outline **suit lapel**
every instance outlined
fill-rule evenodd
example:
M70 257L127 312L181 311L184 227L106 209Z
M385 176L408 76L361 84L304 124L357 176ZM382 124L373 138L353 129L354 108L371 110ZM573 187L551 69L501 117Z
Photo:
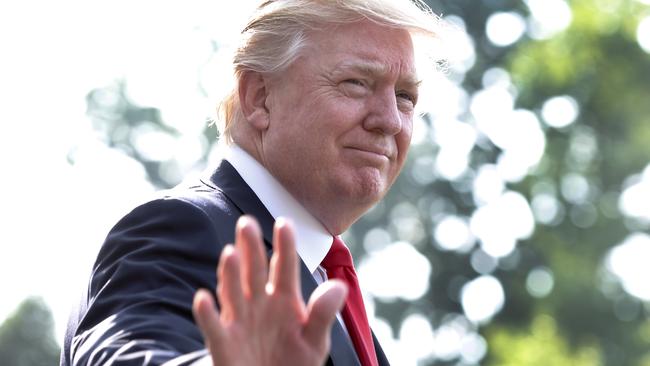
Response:
M390 366L390 364L381 346L374 333L373 331L372 333L373 341L378 361L379 366Z
M271 248L274 219L251 188L244 181L239 174L229 162L222 160L214 171L208 178L202 179L203 183L224 193L225 196L241 211L233 214L238 216L244 214L254 216L260 225L267 247Z

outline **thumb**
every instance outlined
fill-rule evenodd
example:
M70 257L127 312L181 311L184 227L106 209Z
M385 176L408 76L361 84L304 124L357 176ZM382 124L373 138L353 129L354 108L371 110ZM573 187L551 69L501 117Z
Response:
M310 297L307 308L307 321L303 330L304 336L308 343L324 352L325 354L329 351L331 326L336 317L337 312L342 309L348 292L347 287L342 281L336 280L329 280L317 287Z

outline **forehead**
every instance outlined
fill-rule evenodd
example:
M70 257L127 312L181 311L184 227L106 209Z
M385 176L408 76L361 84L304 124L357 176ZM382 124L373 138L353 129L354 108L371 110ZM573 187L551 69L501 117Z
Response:
M397 73L401 77L415 80L416 76L412 42L410 34L407 30L384 26L367 20L360 22L336 26L314 32L309 35L307 54L311 54L316 61L331 69L355 69L366 73L381 74Z

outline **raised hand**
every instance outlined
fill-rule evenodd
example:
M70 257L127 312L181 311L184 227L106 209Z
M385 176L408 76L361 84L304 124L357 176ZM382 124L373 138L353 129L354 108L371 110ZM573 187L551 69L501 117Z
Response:
M218 282L217 295L222 309L219 314L209 291L201 289L195 294L193 306L194 316L202 332L214 365L222 366L249 365L321 365L325 362L330 346L330 329L336 315L343 305L347 290L344 284L338 281L328 281L318 287L305 306L300 290L298 259L295 249L294 232L289 222L283 219L276 220L274 231L274 249L269 270L258 224L252 217L243 216L237 222L235 245L228 245L223 250L217 270Z

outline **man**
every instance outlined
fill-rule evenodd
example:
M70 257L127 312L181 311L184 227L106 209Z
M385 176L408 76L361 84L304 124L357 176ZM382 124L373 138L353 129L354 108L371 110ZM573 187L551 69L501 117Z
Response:
M287 0L263 2L246 27L234 61L237 86L222 105L226 147L223 161L208 176L190 188L178 188L133 210L112 228L98 256L86 296L77 314L71 317L62 355L61 365L130 365L208 363L216 365L360 365L388 365L388 361L370 330L348 252L338 236L384 196L402 168L410 142L419 81L416 75L412 34L435 36L437 21L424 5L406 0ZM341 257L351 264L337 263ZM267 253L273 253L268 265Z

